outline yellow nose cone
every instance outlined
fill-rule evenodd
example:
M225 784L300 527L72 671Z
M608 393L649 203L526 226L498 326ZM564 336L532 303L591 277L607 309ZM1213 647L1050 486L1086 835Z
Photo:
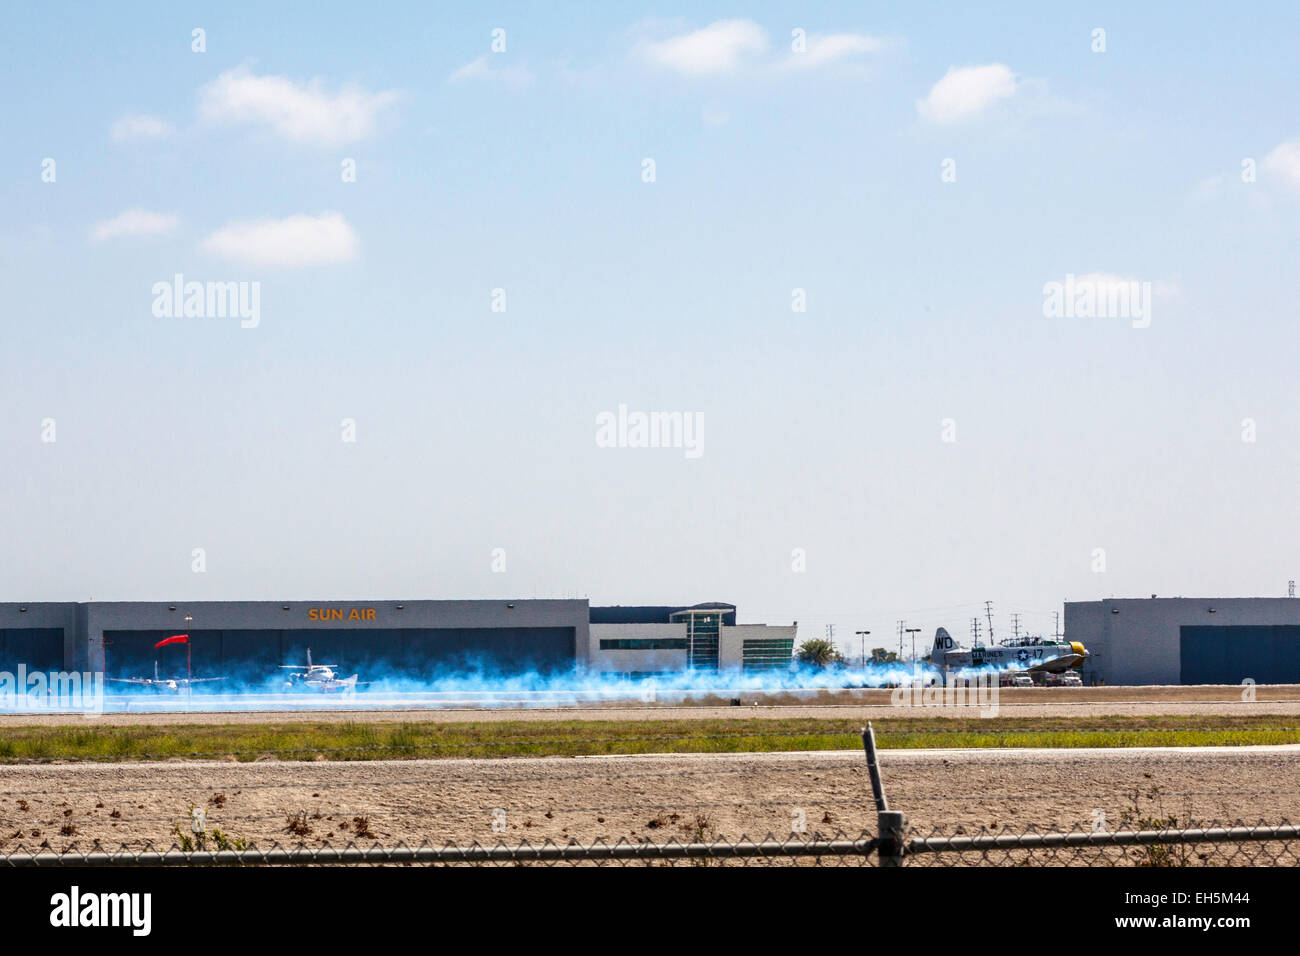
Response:
M1080 656L1086 657L1090 655L1081 642L1071 642L1070 645L1074 653Z

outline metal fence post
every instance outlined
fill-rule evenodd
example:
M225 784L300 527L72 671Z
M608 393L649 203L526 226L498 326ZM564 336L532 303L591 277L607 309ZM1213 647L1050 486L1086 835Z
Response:
M878 811L878 846L879 866L884 867L902 867L904 863L906 818L903 811Z
M901 867L904 861L906 818L903 812L889 809L877 760L873 727L869 722L862 732L865 755L877 811L877 849L880 867Z

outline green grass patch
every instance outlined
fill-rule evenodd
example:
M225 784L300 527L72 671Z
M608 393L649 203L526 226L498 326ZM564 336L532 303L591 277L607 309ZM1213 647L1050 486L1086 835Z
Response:
M388 724L363 722L303 722L71 728L18 726L0 730L0 762L226 759L249 761L270 757L291 761L669 753L757 752L853 749L860 746L859 724L841 719L805 718L737 718L731 719L625 721L575 720L442 723L431 721ZM1190 746L1300 743L1300 718L1277 716L1152 716L1106 715L1088 718L1007 717L984 719L976 717L890 718L873 721L881 749Z

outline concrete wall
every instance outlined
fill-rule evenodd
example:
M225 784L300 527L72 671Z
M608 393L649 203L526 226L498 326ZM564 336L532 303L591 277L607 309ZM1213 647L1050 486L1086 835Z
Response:
M794 640L797 628L793 626L780 626L761 624L745 624L722 628L719 637L719 669L732 668L740 668L743 663L743 645L745 640L771 640L784 638Z
M686 623L591 623L590 628L589 649L587 661L588 668L599 673L653 672L683 670L687 665L687 650L600 650L599 643L603 640L684 640L688 637Z
M599 650L600 639L687 639L687 630L685 622L673 624L643 624L630 623L612 624L592 623L591 628L590 668L605 673L651 672L681 670L687 666L687 650ZM742 667L744 641L759 639L795 639L795 626L775 626L760 624L746 624L734 626L723 626L719 633L719 670Z
M723 625L735 624L736 606L720 602L707 602L702 604L688 605L637 605L591 606L590 611L590 619L592 623L608 624L625 623L670 623L672 613L685 610L716 610L721 616Z
M1300 625L1300 598L1147 598L1065 603L1065 638L1082 642L1092 655L1081 671L1085 683L1099 682L1130 685L1181 684L1181 626Z
M1064 639L1082 642L1091 655L1080 669L1080 675L1085 684L1121 683L1112 679L1111 664L1110 631L1111 616L1108 609L1108 602L1090 602L1066 603L1064 611Z

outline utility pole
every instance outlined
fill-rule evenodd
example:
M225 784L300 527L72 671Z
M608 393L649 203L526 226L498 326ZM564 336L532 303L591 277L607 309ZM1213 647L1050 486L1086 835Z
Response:
M854 633L861 638L861 665L862 669L865 669L865 637L872 633L868 630L859 630Z
M921 628L907 628L907 633L912 634L912 660L915 664L916 656L916 634L920 632Z
M1013 633L1015 638L1018 639L1019 635L1019 627L1020 613L1012 613L1013 623Z
M980 636L979 632L980 624L978 617L972 617L972 632L973 646L978 646L980 642Z
M1296 580L1288 580L1288 597L1293 598L1296 596Z
M1053 611L1054 619L1054 638L1059 641L1062 635L1061 635L1059 623L1060 613L1059 611Z
M192 678L191 655L192 642L191 625L193 619L191 615L187 613L184 619L186 623L187 672L187 693L192 695Z
M898 620L898 658L901 660L903 656L903 636L905 624L905 620Z
M992 643L994 638L994 632L991 613L992 603L991 601L985 601L986 613L988 624L989 641Z

